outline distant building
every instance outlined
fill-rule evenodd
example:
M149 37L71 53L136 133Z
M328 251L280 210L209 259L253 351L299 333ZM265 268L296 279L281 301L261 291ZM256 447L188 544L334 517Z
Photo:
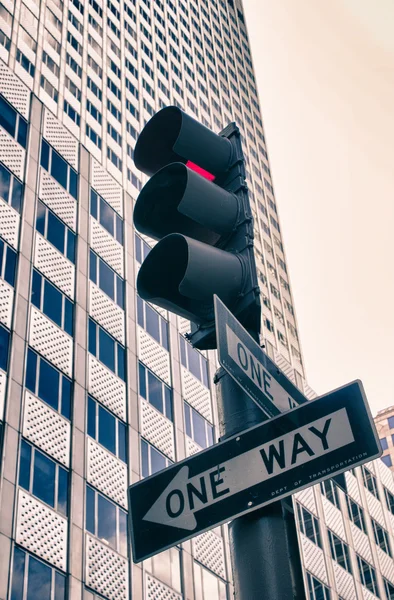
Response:
M391 406L378 412L374 419L376 426L378 435L380 439L381 445L384 453L381 459L387 466L394 470L394 406Z

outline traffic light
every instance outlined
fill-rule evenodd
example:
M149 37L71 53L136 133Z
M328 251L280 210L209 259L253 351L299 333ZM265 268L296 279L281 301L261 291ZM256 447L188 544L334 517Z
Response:
M138 231L158 241L141 265L137 280L138 294L145 299L192 321L192 331L188 336L193 346L202 349L216 348L213 294L217 294L247 330L256 338L260 330L260 299L253 248L253 222L245 179L245 168L239 129L233 122L217 135L175 106L168 106L156 113L145 126L138 138L134 153L134 161L137 168L151 177L139 194L134 208L134 224Z

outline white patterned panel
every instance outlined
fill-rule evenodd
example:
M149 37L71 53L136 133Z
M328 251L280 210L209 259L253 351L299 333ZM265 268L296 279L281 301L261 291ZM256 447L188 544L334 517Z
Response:
M36 231L36 237L34 259L34 266L39 270L72 299L74 298L75 280L75 266L59 252L44 238Z
M293 495L302 505L315 515L318 516L313 487L311 486Z
M304 383L304 394L308 400L312 400L318 397L315 391L305 382Z
M78 141L53 115L47 108L45 108L43 137L59 152L74 169L78 171Z
M308 538L303 533L299 532L300 539L305 568L325 583L328 583L324 554L322 550Z
M394 482L393 473L379 458L376 462L376 469L379 475L382 482L389 491L394 495Z
M54 179L48 174L46 170L41 167L40 172L39 198L56 214L74 231L76 231L77 203L75 199Z
M102 167L99 162L92 158L92 186L102 197L105 200L123 217L123 206L122 189L121 185L114 180L110 175L107 170Z
M209 531L193 538L193 549L194 557L200 562L206 566L212 571L224 579L226 578L225 564L224 559L223 539L211 531Z
M18 240L20 217L19 213L10 206L0 197L0 236L4 238L10 245L17 249L18 245Z
M4 163L19 179L23 180L24 176L24 168L25 150L4 130L0 126L0 161Z
M324 512L326 525L339 537L346 541L346 535L343 521L343 517L341 511L334 506L326 497L322 495L322 501Z
M171 385L170 363L169 352L166 350L151 337L145 330L138 326L138 351L139 357L143 363L169 385Z
M141 433L144 437L172 460L175 461L174 438L173 424L145 400L140 397L141 407Z
M363 596L364 600L376 600L377 596L376 596L372 593L365 587L362 584L361 588L362 587Z
M196 442L186 435L185 437L186 441L186 452L187 456L191 456L203 450L203 448L199 446Z
M386 528L383 512L382 505L380 501L370 492L366 488L365 492L367 501L367 505L369 510L370 515L384 528Z
M92 216L90 219L90 243L93 250L100 256L122 277L124 277L124 261L123 246L112 237Z
M334 560L332 562L333 566L336 584L336 588L340 596L345 600L354 600L357 598L353 576L351 575L344 569Z
M390 581L394 584L394 559L389 556L379 547L377 547L378 559L380 569L383 575Z
M189 403L208 420L212 423L212 414L210 392L206 387L189 372L186 368L182 366L181 369L182 390L184 399Z
M295 384L295 379L294 370L292 366L279 352L275 351L275 362L278 366L289 379Z
M104 596L109 600L128 600L129 581L128 568L128 561L107 546L86 533L86 548L85 552L86 568L85 579L86 585Z
M179 332L183 335L191 330L191 325L190 321L184 318L178 316L177 318L178 322L178 326Z
M369 563L373 564L373 560L371 551L370 542L368 536L359 529L354 523L350 522L350 527L353 539L354 547L357 553L361 555Z
M0 371L0 420L4 420L4 408L5 392L7 380L6 375L4 372Z
M0 92L27 120L29 116L30 100L30 91L10 69L0 60Z
M87 479L92 485L119 504L127 508L127 469L126 464L118 459L97 443L88 437L87 440Z
M346 481L347 491L350 497L354 499L358 504L362 505L362 501L359 489L359 487L357 479L350 471L346 471L345 473L345 477Z
M16 542L55 566L65 571L67 559L67 520L58 514L58 513L24 491L19 488L18 497L18 502L16 526Z
M120 342L124 345L125 343L125 331L124 321L125 315L124 311L105 294L90 280L89 308L89 312L92 317Z
M68 468L70 459L70 422L43 402L26 390L25 395L25 402L22 435Z
M182 600L183 596L177 593L173 590L160 581L155 578L151 575L145 571L145 594L146 600Z
M38 310L33 306L31 306L31 312L29 341L30 345L66 374L72 377L73 346L73 339L58 327Z
M11 323L13 304L13 295L14 291L12 287L7 283L4 280L0 279L0 322L6 325L11 330Z
M88 376L89 392L105 406L119 417L125 421L126 419L126 387L125 383L103 365L93 356L89 353L89 372Z

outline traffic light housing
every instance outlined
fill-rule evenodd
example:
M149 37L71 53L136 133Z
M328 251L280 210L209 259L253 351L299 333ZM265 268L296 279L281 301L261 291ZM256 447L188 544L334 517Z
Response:
M134 224L138 231L158 241L141 265L137 280L137 291L142 298L192 321L192 330L188 337L194 347L201 349L216 348L213 295L217 294L247 330L257 339L260 331L261 308L253 245L253 223L245 177L244 160L239 129L233 122L217 135L175 106L169 106L156 113L146 125L138 138L134 153L134 161L137 168L152 177L139 193L134 210Z

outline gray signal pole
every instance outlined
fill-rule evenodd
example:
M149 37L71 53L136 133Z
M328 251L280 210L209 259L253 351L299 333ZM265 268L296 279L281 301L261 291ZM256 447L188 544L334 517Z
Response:
M229 525L231 559L236 600L306 600L295 522L291 500L279 501L234 520ZM224 369L220 368L215 375L221 441L267 420L265 415Z

